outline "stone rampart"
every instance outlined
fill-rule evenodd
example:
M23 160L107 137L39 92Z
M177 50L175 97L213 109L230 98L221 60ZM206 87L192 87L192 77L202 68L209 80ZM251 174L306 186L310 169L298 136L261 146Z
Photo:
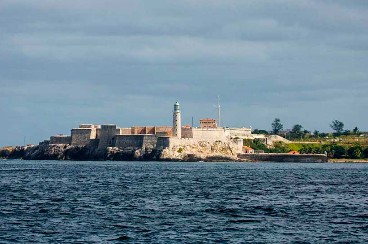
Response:
M204 129L198 128L192 128L193 138L198 140L205 141L213 142L214 141L224 141L228 140L229 137L226 136L225 131L224 129L220 128L215 129L213 128Z
M229 139L230 138L226 132L223 128L195 128L191 127L187 128L188 127L183 127L182 130L182 138L191 138L203 141L207 141L211 142L218 141L224 141Z
M152 134L156 135L156 134L172 136L172 127L166 126L134 126L130 128L130 133L124 130L124 133L120 133L123 134L130 134L134 135L143 134L143 135L148 134ZM125 129L127 129L126 127Z
M51 136L50 139L50 144L71 144L72 141L71 136L63 135L58 135L54 136Z
M79 128L93 128L94 125L92 124L81 124L80 123Z
M131 128L119 128L120 130L121 131L117 134L124 135L131 135L132 131L131 133Z
M113 138L116 134L116 129L117 129L116 125L101 125L101 129L99 131L99 143L98 148L100 149L104 149L109 146L112 146L112 140Z
M116 135L113 140L113 146L116 147L124 149L125 148L135 148L148 149L152 149L156 147L157 141L157 137L154 135Z
M144 129L146 129L145 134L156 134L156 127L154 126L148 126Z
M71 145L76 146L84 146L88 144L89 144L91 137L91 133L92 129L90 128L77 128L71 130Z
M157 137L157 141L156 146L157 149L162 150L165 148L169 148L170 144L170 139L171 137L164 136L162 137Z
M225 131L226 135L232 138L241 138L243 139L248 136L251 135L251 129L249 128L225 128Z
M328 160L327 156L323 154L297 154L277 153L263 153L259 154L239 154L238 156L239 158L257 162L257 161L262 162L290 162L309 163L318 163L327 162Z
M135 126L131 127L131 134L133 135L142 134L146 134L146 127L144 126Z
M192 129L194 128L188 127L182 127L182 138L193 138L193 131Z
M155 128L157 136L158 134L168 136L172 136L172 126L156 126Z
M243 142L241 139L229 140L231 139L221 140L214 140L210 141L206 140L191 138L186 138L164 137L158 137L156 147L157 149L161 150L166 148L170 150L174 148L187 147L198 147L198 145L200 145L204 143L208 143L210 145L216 142L226 143L227 144L231 147L234 152L239 153L242 151Z

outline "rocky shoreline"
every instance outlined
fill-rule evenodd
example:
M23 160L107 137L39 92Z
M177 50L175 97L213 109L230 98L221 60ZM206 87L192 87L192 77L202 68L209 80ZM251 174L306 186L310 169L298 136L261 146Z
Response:
M0 148L0 158L5 159L41 160L60 160L83 161L172 161L195 162L201 161L208 162L223 162L246 161L239 159L233 155L210 154L190 153L185 153L178 155L165 149L163 150L152 149L130 148L121 149L114 147L109 147L105 149L98 149L88 146L73 146L66 144L54 144L52 145L22 146L8 147Z

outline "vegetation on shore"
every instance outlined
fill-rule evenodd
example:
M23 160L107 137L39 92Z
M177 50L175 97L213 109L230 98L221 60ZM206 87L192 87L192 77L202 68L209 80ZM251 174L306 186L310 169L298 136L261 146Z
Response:
M291 151L295 151L302 153L327 154L329 158L342 159L368 159L368 133L360 131L358 127L355 127L351 130L345 130L343 121L333 120L330 125L333 132L329 133L320 132L316 130L313 132L304 129L302 125L298 124L295 125L290 129L282 131L283 125L280 119L276 118L271 125L272 129L269 133L267 130L257 129L253 130L252 134L278 134L293 142L288 144L280 142L274 144L274 147L269 148L258 139L252 140L244 140L244 144L251 147L256 150L263 150L264 152L275 153L287 153Z

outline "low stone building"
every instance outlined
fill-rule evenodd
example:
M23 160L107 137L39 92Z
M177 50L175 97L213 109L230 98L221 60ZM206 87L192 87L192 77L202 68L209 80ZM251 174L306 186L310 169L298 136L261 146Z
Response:
M84 146L88 145L91 141L91 140L96 139L98 130L100 129L100 126L99 125L87 124L82 124L78 127L80 128L73 128L71 131L71 145L76 146Z
M71 136L67 135L59 134L60 135L51 136L50 139L49 144L71 144Z
M247 154L251 154L255 153L254 149L250 147L246 146L243 146L242 149L243 149L242 152Z
M209 118L203 118L205 119L200 119L200 128L204 129L211 128L217 128L217 124L215 119Z

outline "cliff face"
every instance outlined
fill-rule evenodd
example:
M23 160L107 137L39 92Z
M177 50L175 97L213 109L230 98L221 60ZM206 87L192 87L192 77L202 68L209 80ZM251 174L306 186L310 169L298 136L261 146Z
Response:
M74 146L62 144L52 144L54 145L49 145L18 147L9 147L0 149L0 158L11 159L40 160L64 160L87 161L101 161L105 160L126 161L141 160L139 161L150 160L160 160L160 152L153 150L144 150L137 148L130 148L122 149L109 147L104 149L99 149L86 146Z
M178 146L174 146L171 148L166 148L162 150L160 157L161 160L180 161L238 161L236 149L229 143L218 141L212 143L210 142L201 141L196 143L185 145Z
M98 160L104 156L102 152L97 153L93 150L87 147L83 147L73 146L62 144L55 144L51 145L25 146L9 147L0 149L0 158L13 159L38 160Z
M205 142L199 142L192 145L178 146L171 148L167 148L163 150L135 148L126 148L108 147L104 149L99 149L87 146L73 146L65 144L59 144L17 147L9 147L0 149L0 158L13 159L38 160L71 160L82 161L93 160L134 161L237 161L236 152L231 144L217 141L213 143Z

